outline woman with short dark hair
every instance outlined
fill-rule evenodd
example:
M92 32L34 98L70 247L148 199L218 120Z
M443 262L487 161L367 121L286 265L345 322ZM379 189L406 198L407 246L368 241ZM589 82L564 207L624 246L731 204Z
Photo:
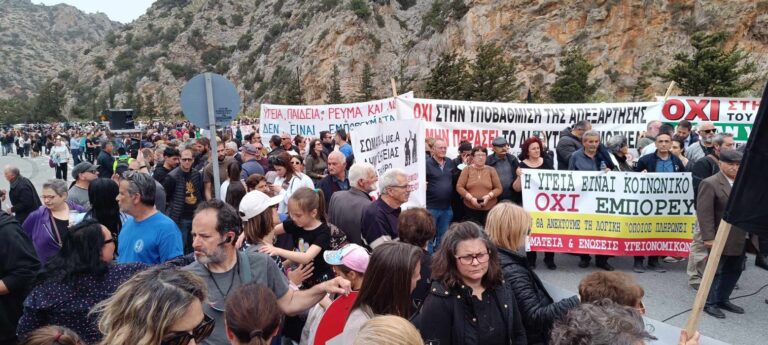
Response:
M305 161L305 172L313 181L316 184L326 176L327 162L328 158L323 146L322 141L318 139L313 139L308 146L308 152Z
M465 210L465 216L467 220L473 221L482 226L485 222L488 211L497 203L498 199L502 192L502 187L498 174L494 168L486 165L487 151L483 146L476 146L471 151L471 164L464 168L459 177L456 187L457 192L463 199Z
M480 226L472 222L453 223L445 236L438 252L434 255L432 267L432 287L418 314L414 318L414 323L420 331L425 341L443 344L490 345L527 344L524 326L514 296L503 283L498 251Z
M234 345L263 345L270 344L271 340L279 331L283 315L277 303L277 299L273 291L261 284L252 282L241 286L234 290L233 294L227 298L224 318L225 322L227 339Z
M417 283L417 285L412 294L413 305L417 307L421 305L428 294L431 283L431 255L427 250L427 243L435 238L436 230L436 225L430 212L423 208L412 208L402 212L398 218L398 227L399 241L411 244L422 249L422 256L420 273L421 277Z

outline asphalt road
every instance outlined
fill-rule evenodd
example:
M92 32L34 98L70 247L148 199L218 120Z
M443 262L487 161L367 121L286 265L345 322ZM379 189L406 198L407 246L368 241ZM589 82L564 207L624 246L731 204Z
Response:
M768 287L757 293L760 288L768 284L768 272L754 266L754 255L749 255L746 269L739 280L739 290L734 291L734 297L755 294L752 296L734 299L734 303L744 308L746 312L743 316L726 312L727 318L722 320L703 314L700 323L700 332L705 335L735 345L763 345L768 343L768 306L765 301L768 296ZM691 308L696 292L687 285L686 262L672 263L664 263L667 273L648 272L637 274L631 271L633 261L631 257L616 257L609 261L617 269L633 275L646 291L644 301L648 317L661 321ZM538 275L545 281L565 289L576 292L580 281L585 275L596 270L595 266L585 269L577 268L578 256L556 254L558 269L553 271L547 270L541 261L544 256L539 255ZM23 159L15 155L0 157L0 166L11 164L18 166L23 176L30 178L39 191L45 181L55 177L54 169L48 167L47 158ZM672 325L684 328L689 312L666 321ZM8 189L8 182L4 178L0 182L0 189Z

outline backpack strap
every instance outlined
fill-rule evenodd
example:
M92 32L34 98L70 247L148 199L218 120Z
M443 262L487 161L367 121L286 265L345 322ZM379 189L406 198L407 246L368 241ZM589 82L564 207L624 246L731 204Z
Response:
M250 268L250 260L247 253L238 251L238 255L242 261L240 271L241 269L242 284L246 284L253 281L253 277L252 272Z

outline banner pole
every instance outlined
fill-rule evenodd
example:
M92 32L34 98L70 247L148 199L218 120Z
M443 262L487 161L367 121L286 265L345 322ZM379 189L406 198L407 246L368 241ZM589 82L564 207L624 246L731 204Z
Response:
M721 219L714 242L707 259L707 264L696 296L694 302L691 313L686 324L685 329L689 337L693 336L698 328L699 320L707 299L724 247L731 229L731 224Z
M676 87L676 83L675 81L671 81L669 86L665 94L663 103L665 103L675 87Z
M391 83L391 87L393 95L395 98L398 96L396 87L396 83L394 78L392 78L390 79Z

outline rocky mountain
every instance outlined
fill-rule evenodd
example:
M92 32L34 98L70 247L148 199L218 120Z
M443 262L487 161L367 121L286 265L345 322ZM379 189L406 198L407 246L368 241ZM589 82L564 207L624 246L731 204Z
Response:
M87 48L102 41L107 32L120 27L120 24L112 21L104 14L86 14L74 7L62 4L54 6L35 5L29 0L0 0L0 98L25 97L32 95L38 85L49 78L56 77L59 72L70 69Z
M768 70L768 61L759 59L768 49L768 1L736 0L419 0L157 0L141 18L107 35L102 43L83 52L71 74L62 79L68 84L71 113L84 116L89 105L138 107L150 115L179 113L178 96L185 82L198 72L211 71L222 74L234 82L242 96L244 112L254 114L260 102L278 102L284 94L300 88L307 103L322 103L327 99L334 66L339 69L342 94L350 101L356 97L365 64L370 64L377 96L391 95L389 78L397 78L399 91L414 90L419 97L430 70L442 53L456 52L472 58L479 43L493 42L501 46L509 56L517 60L521 101L529 87L544 94L553 81L564 49L579 45L595 68L591 76L599 85L597 100L613 101L627 100L644 67L647 73L664 70L672 64L675 53L693 51L689 38L694 32L702 30L730 32L729 47L737 46L751 52L761 74ZM653 77L645 95L662 94L667 86L660 80Z

